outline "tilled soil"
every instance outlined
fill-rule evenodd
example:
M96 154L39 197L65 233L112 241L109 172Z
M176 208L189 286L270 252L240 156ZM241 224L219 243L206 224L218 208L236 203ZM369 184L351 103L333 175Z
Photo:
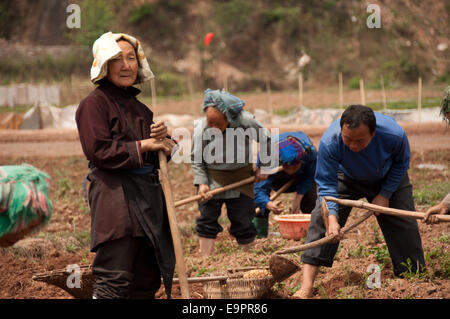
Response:
M32 234L11 248L0 248L0 298L73 298L60 288L31 280L34 274L64 268L70 264L86 265L92 262L94 255L89 250L90 215L86 213L83 199L82 180L87 172L87 162L81 154L69 152L69 144L76 148L76 138L71 132L65 140L60 136L53 141L50 134L50 141L39 137L40 131L21 139L35 138L26 145L12 132L1 131L0 136L0 165L28 163L48 173L52 177L50 191L53 207L53 215L50 223L39 232ZM428 276L411 275L409 280L393 277L392 267L382 235L375 218L371 217L347 235L341 243L333 267L321 269L316 281L314 298L399 298L450 298L448 254L450 242L450 225L445 223L431 226L419 222L419 228L426 257L428 270ZM177 218L182 238L185 264L189 277L227 274L227 269L248 266L268 267L270 256L279 249L299 245L299 241L288 240L280 237L277 222L270 216L270 237L263 239L257 239L253 248L248 252L240 250L235 240L228 233L229 224L225 213L219 218L224 230L217 238L214 255L207 258L199 256L198 241L195 231L195 220L199 215L196 202L177 208ZM412 152L410 176L413 186L418 187L436 181L449 181L449 171L420 170L414 169L419 163L431 163L448 165L450 161L450 144L448 140L448 128L439 125L437 129L424 128L422 132L415 126L409 135ZM193 176L188 164L176 164L171 162L169 166L175 201L194 195ZM300 260L301 253L284 255L300 265L299 271L281 283L275 284L263 298L291 298L301 285L302 267ZM367 270L371 264L381 267L381 288L368 289L367 280L371 273ZM190 284L191 299L205 299L202 283ZM179 286L174 284L172 298L181 298ZM280 198L288 204L292 198L290 194L284 194ZM361 213L355 210L349 218L349 223ZM163 287L157 294L157 298L166 298ZM431 204L415 207L419 211L425 211ZM312 136L316 143L320 137L320 130ZM62 143L53 149L45 143ZM7 135L16 136L14 142L8 140ZM27 148L31 145L37 150L32 152ZM3 149L7 143L12 149Z

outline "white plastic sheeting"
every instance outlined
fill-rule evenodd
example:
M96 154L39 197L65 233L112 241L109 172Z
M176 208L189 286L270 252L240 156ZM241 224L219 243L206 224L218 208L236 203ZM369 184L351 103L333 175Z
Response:
M60 87L56 85L43 85L21 84L15 84L17 85L4 86L0 86L0 107L7 107L22 106L37 105L41 103L46 103L56 105L60 105Z
M20 129L45 129L50 128L73 129L77 128L75 120L75 113L78 105L70 105L64 108L59 108L52 106L48 104L43 103L34 107L24 114L23 120L21 126L20 124Z

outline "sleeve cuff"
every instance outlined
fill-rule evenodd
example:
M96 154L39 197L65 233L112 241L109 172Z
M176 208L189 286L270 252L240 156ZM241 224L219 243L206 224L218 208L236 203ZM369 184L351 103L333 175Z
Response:
M142 168L143 166L143 160L141 152L141 147L139 141L134 141L136 142L130 142L126 143L128 150L130 158L132 159L133 167L134 168L139 167L137 168Z
M393 192L382 189L379 193L379 195L380 195L389 199L392 195Z
M207 177L205 176L194 176L194 185L206 184L209 185L209 181Z
M333 209L329 209L329 215L333 215L337 217L339 220L339 216L337 211Z

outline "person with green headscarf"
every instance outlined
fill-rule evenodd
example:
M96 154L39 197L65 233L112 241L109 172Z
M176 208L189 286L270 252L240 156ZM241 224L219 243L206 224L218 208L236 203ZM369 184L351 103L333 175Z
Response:
M232 95L224 90L216 90L206 89L202 109L205 117L194 123L194 135L191 154L191 163L194 176L194 185L198 187L198 194L202 196L198 204L201 215L196 221L196 231L199 237L200 252L204 257L212 254L216 237L223 229L218 221L223 203L227 208L227 214L231 224L229 231L231 235L235 237L240 247L247 250L250 248L256 236L256 231L252 221L255 214L253 183L247 184L235 189L211 196L209 191L244 179L255 175L252 164L251 142L256 140L263 149L271 144L270 133L255 118L251 113L243 110L245 102L237 97ZM234 141L237 136L237 143Z
M426 213L423 221L428 224L432 224L437 222L437 218L432 215L439 214L443 215L450 213L450 191L442 201L438 204L429 208ZM447 86L444 90L444 94L443 98L441 102L441 107L440 114L443 118L443 120L450 124L450 86Z

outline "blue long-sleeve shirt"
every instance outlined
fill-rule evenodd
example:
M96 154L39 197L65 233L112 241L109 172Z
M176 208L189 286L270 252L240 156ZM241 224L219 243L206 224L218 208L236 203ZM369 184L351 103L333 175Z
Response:
M352 152L342 141L340 124L338 120L332 123L322 137L320 142L315 180L318 186L319 200L323 196L329 196L338 197L337 184L338 186L337 172L341 171L350 178L375 184L381 183L380 195L389 198L398 187L409 167L410 157L410 151L408 139L402 127L398 125L394 119L388 116L375 112L376 128L375 134L368 146L359 152ZM329 214L338 216L338 203L327 202Z
M316 169L317 153L313 145L312 145L311 152L302 159L302 165L294 174L289 175L283 171L270 175L266 180L254 184L255 204L261 209L261 213L264 217L267 203L270 201L270 191L279 189L286 183L293 178L296 178L297 182L287 191L296 191L297 194L304 194L308 192L312 186L314 175ZM281 142L289 136L293 136L303 141L307 141L312 144L309 138L304 132L286 132L276 136L272 137L277 141Z

